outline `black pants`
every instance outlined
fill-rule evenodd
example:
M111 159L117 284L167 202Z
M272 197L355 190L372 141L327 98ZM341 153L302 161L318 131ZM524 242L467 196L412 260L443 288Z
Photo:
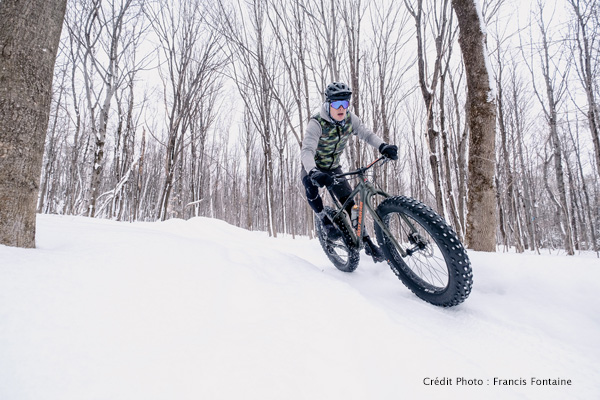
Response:
M323 202L319 192L319 188L310 178L304 168L302 168L301 175L302 181L306 190L307 201L315 213L320 213L323 209ZM343 205L352 192L352 189L345 178L340 178L331 188L332 192L342 205ZM343 173L341 166L335 169L331 170L318 169L321 171L330 175ZM351 210L355 203L352 199L346 207L347 214L351 216Z

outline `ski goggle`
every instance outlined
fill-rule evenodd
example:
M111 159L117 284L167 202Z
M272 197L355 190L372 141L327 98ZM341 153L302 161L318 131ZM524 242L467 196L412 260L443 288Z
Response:
M335 109L339 109L340 106L346 109L349 107L349 101L347 100L336 100L338 101L334 101L330 102L330 105Z

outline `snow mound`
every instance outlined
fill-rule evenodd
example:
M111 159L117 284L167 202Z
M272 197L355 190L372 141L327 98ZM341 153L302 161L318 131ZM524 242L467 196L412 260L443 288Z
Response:
M36 251L0 246L0 399L337 399L464 398L481 399L600 399L600 302L599 297L600 261L592 255L565 256L469 253L473 264L474 288L468 301L453 309L441 309L422 302L400 283L385 264L375 264L363 254L358 270L350 275L336 270L325 257L316 239L269 238L264 232L249 232L214 219L200 218L152 223L126 223L77 217L39 215Z

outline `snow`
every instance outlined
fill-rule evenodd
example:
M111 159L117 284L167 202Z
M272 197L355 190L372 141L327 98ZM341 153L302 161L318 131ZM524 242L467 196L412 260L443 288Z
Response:
M491 103L495 101L497 96L497 88L493 72L489 58L489 53L487 45L487 28L483 17L482 8L479 0L474 0L475 5L478 17L480 29L483 34L482 44L484 51L483 51L485 66L487 71L489 84L489 90L487 94L487 102Z
M400 283L385 264L375 264L363 254L359 268L352 275L336 270L324 255L317 240L268 237L264 232L249 232L217 220L202 218L151 223L127 223L78 217L38 215L37 250L0 247L0 399L345 399L455 398L474 399L600 399L600 302L599 298L600 262L593 254L575 256L469 253L473 264L474 289L467 301L456 308L442 309L422 302ZM532 379L562 379L562 385L532 385ZM495 379L512 380L511 385L494 384Z
M485 37L486 35L487 37L487 28L484 22L483 14L481 4L479 0L473 0L474 2L479 21L481 31Z

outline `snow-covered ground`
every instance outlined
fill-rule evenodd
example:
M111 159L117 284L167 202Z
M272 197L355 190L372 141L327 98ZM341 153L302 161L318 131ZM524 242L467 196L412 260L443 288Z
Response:
M263 232L249 232L209 218L133 224L84 218L39 215L36 251L0 246L0 400L45 399L129 399L436 399L461 398L484 399L600 399L600 262L594 254L572 257L543 255L491 254L469 252L473 265L474 289L466 303L448 310L425 304L400 283L385 264L374 264L365 254L356 273L341 273L330 264L316 240L268 237ZM563 385L547 385L558 379Z

